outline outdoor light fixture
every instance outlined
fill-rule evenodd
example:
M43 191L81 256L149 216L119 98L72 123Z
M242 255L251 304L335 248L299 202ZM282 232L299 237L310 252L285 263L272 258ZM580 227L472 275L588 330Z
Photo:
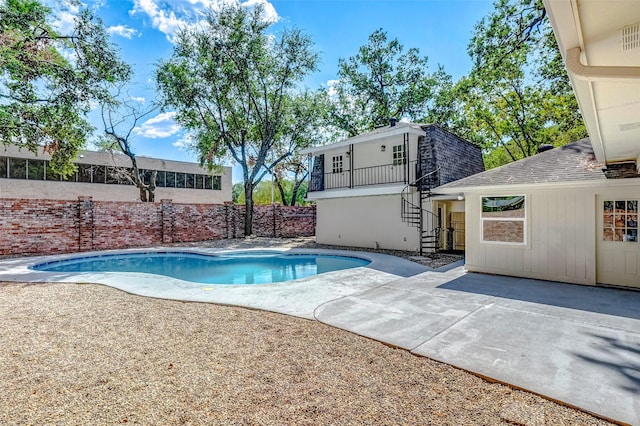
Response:
M350 156L351 152L349 151L348 150L345 154L346 156Z
M381 145L381 152L385 152L386 148L386 147L385 145Z
M457 200L461 201L464 200L464 195L463 193L459 193L457 197Z

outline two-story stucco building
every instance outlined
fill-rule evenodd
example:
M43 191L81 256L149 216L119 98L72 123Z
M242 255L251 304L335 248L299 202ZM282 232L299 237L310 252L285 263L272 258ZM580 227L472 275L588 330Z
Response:
M139 190L123 177L122 170L132 167L130 159L122 154L114 154L107 152L81 151L76 160L77 172L66 178L62 178L51 170L48 162L51 156L41 151L37 155L27 150L10 145L0 147L0 198L75 200L80 196L90 196L96 201L140 201ZM148 180L152 175L152 171L157 170L155 200L170 199L177 203L219 204L232 201L231 167L224 167L221 171L212 173L193 163L160 159L140 156L137 160L138 166Z
M317 203L316 241L325 244L360 247L374 247L422 252L445 250L464 250L464 203L457 195L433 197L431 190L440 185L483 171L484 167L480 148L450 133L438 126L391 121L390 125L335 143L302 151L314 157L307 198Z

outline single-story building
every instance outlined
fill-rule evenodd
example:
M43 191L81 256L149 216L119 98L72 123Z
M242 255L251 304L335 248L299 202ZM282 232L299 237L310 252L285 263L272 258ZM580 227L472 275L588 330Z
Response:
M638 237L638 205L640 201L640 180L634 167L631 173L637 178L625 178L630 172L624 168L606 167L595 156L589 138L435 188L438 194L463 194L465 199L466 227L466 269L472 271L592 285L599 284L627 286L640 288L640 241Z

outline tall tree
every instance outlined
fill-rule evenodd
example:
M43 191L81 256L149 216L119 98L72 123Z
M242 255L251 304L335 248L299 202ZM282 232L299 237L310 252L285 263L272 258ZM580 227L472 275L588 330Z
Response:
M50 24L51 10L36 0L5 0L0 3L0 135L3 144L13 144L36 152L40 146L52 155L51 166L64 176L76 170L73 161L92 129L84 117L94 101L110 102L109 85L128 79L131 67L121 61L115 48L110 44L103 23L88 9L82 6L75 18L73 30L66 34L58 33Z
M313 50L310 38L297 29L287 30L278 36L268 33L270 24L262 20L263 10L259 5L249 9L236 4L225 4L217 11L209 10L205 25L199 28L184 29L177 35L173 56L159 64L157 71L157 83L167 108L175 108L177 121L193 134L201 160L205 164L214 165L224 158L230 158L242 167L246 200L245 235L251 234L253 213L253 189L263 178L267 172L289 156L290 152L278 153L272 149L287 136L288 120L296 118L292 114L293 99L296 87L307 74L316 69L318 55Z
M390 118L405 118L413 120L425 116L439 79L427 73L427 57L421 57L418 48L411 48L406 51L397 38L389 40L385 31L378 29L369 36L368 44L360 47L356 55L339 61L338 81L329 93L333 101L333 107L329 112L329 121L346 132L351 137L389 122Z
M541 144L562 145L587 135L574 95L541 0L496 0L494 11L478 24L469 46L469 52L474 64L470 76L461 80L456 89L464 102L468 122L487 150L487 166L492 166L534 155Z

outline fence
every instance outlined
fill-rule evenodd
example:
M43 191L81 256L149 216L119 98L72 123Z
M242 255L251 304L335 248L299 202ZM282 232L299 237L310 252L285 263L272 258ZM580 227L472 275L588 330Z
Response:
M163 200L159 203L121 202L93 201L90 197L81 197L76 201L19 199L0 199L0 255L28 255L66 253L70 252L138 247L184 242L193 242L209 240L244 237L245 207L232 204L213 205L209 204L175 204L168 200ZM257 236L278 237L315 236L316 213L315 206L305 207L291 207L276 205L254 206L253 234Z

